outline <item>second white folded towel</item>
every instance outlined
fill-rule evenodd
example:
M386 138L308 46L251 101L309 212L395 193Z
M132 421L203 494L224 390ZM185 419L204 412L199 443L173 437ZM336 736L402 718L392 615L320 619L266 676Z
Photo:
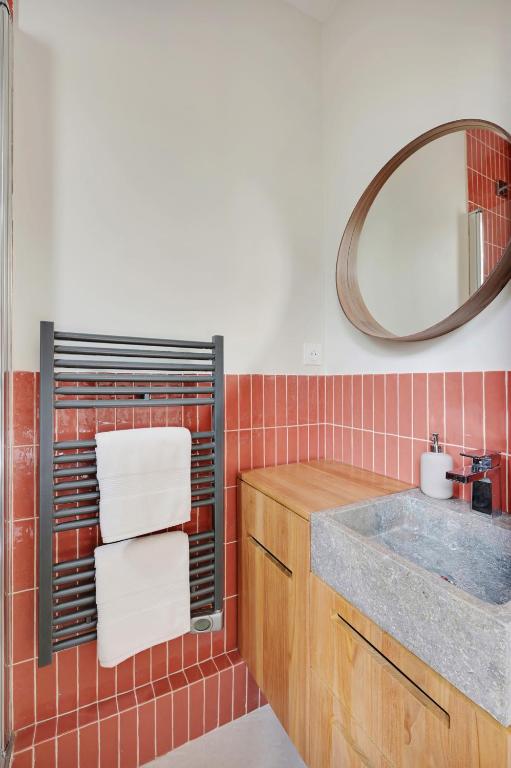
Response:
M96 434L97 475L100 494L100 526L103 542L114 542L167 528L190 520L191 512L191 435L188 429L176 427L161 427L103 432Z
M98 654L100 666L111 667L145 649L187 633L190 629L189 542L185 532L176 531L100 546L95 550Z

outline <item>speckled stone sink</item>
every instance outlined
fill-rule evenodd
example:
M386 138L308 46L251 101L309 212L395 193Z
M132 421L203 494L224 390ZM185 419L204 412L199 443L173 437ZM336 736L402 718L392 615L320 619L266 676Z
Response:
M511 530L508 516L492 518L472 512L467 504L456 500L445 502L428 499L418 489L320 513L312 517L312 570L321 578L503 724L511 725Z

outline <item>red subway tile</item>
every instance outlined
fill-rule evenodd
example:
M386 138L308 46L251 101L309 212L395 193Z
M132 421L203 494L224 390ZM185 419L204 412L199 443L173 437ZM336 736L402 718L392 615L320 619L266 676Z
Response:
M353 427L360 429L362 426L362 375L353 375L353 386L352 393L353 401L352 405L353 411L353 422L352 420Z
M405 437L399 437L399 444L398 448L399 454L399 479L405 482L412 483L413 479L413 469L412 446L412 439Z
M98 666L97 670L98 680L98 699L102 699L109 698L115 694L115 669L106 668Z
M380 374L374 376L373 386L374 406L374 428L375 432L380 432L384 433L386 429L385 418L385 376Z
M237 593L237 546L236 541L225 545L225 597L231 597Z
M59 652L56 658L57 662L58 700L58 714L65 713L70 711L76 709L78 703L77 698L78 691L77 678L77 648L72 648Z
M342 404L342 376L338 375L333 377L333 418L332 420L335 425L342 425L343 421Z
M344 427L351 427L353 424L353 375L342 376L342 412L343 414L342 419Z
M362 433L360 429L352 429L352 447L353 451L352 456L352 462L354 466L359 467L363 467L362 444Z
M296 463L298 460L298 427L291 427L287 429L288 451L288 463Z
M117 667L117 674L116 678L117 686L117 694L128 692L134 688L134 659L131 657L120 663ZM165 647L165 654L166 652L166 645ZM81 675L81 668L80 673Z
M334 376L325 376L325 420L327 424L334 424Z
M192 740L198 738L204 734L204 682L201 680L191 685L189 691L189 739Z
M248 430L243 430L238 433L239 437L239 471L245 471L251 469L252 465L252 448L251 431L247 429Z
M189 736L188 725L189 714L188 701L188 697L189 689L186 687L173 693L172 709L173 731L173 749L175 749L188 741Z
M138 762L138 732L137 709L133 708L122 712L119 717L119 763L122 768L137 768ZM168 725L169 734L171 732L170 722Z
M98 721L98 707L96 703L83 707L78 710L78 717L79 727L81 728ZM122 695L127 696L128 694ZM134 694L133 697L134 700Z
M398 380L399 424L399 435L405 437L412 437L412 374L398 374Z
M264 431L264 461L265 467L270 466L274 466L276 463L276 430L273 428L266 428Z
M251 376L246 374L239 376L238 392L239 400L239 429L250 429L252 425L251 420L251 410L252 406L251 397Z
M308 432L308 426L298 426L298 461L303 462L308 461L309 457L308 452L309 441Z
M263 377L260 375L251 375L251 403L252 407L251 422L252 428L259 428L263 426Z
M413 484L418 485L420 484L420 458L423 452L427 452L428 448L428 442L424 440L415 440L414 438L412 448L412 480Z
M184 672L187 682L189 685L202 679L202 673L199 665L196 664L184 669Z
M153 681L167 675L167 648L166 643L161 643L151 648L151 678Z
M232 709L233 687L233 672L232 668L228 668L220 673L219 706L219 725L224 725L232 720Z
M251 434L252 440L252 464L253 468L259 468L264 466L264 429L253 429Z
M237 430L239 427L239 407L238 384L238 375L226 375L225 388L225 422L227 430Z
M182 638L176 638L168 642L168 670L170 674L178 672L183 666L183 643Z
M14 592L29 589L33 589L35 585L34 563L35 559L34 538L34 520L24 520L22 521L14 521L12 528L12 588Z
M110 768L117 765L119 730L119 719L117 715L100 721L99 726L100 753L99 768Z
M385 474L390 477L394 478L398 478L398 438L394 435L387 435L385 443L386 465L386 469Z
M308 377L303 375L298 376L298 425L304 425L309 423L309 412L308 389Z
M363 377L362 391L363 389L363 406L362 425L365 430L372 430L374 426L373 414L374 398L374 377L366 373Z
M28 748L33 746L34 742L35 731L35 727L32 725L26 728L18 730L15 734L15 743L14 747L16 752L20 752Z
M94 768L99 765L99 727L98 722L81 728L79 732L79 744L80 766L84 766Z
M205 733L215 729L218 727L218 709L219 687L219 675L215 674L214 676L207 678L204 682L204 731Z
M53 719L38 723L35 727L34 744L40 743L51 739L55 739L57 731L57 719L53 717Z
M445 374L445 415L446 419L445 442L452 445L460 445L463 441L463 400L462 373L449 372Z
M233 698L233 719L246 715L247 679L247 669L245 664L239 664L233 668L234 681Z
M287 389L286 376L282 375L278 375L276 378L276 426L283 427L287 425Z
M385 435L378 433L374 433L374 472L381 474L385 474Z
M154 759L156 754L155 735L155 705L154 701L150 701L138 707L138 753L139 765L143 765Z
M373 452L374 432L364 431L362 434L362 438L363 442L362 447L362 464L363 468L372 471L373 469Z
M326 422L326 376L318 376L318 414L319 422L322 423Z
M429 437L428 432L427 405L427 374L423 373L413 373L412 378L413 414L413 438L427 439Z
M35 595L34 590L29 590L12 595L12 602L13 645L12 654L14 663L34 658L35 654Z
M353 430L348 427L342 427L342 461L347 464L353 464Z
M444 373L430 373L428 376L428 436L437 431L440 436L440 442L445 442L444 398Z
M263 381L263 395L264 427L275 427L276 411L276 381L275 376L265 375Z
M35 449L31 446L13 447L13 496L12 500L13 510L13 518L18 519L33 518L35 514Z
M225 600L225 649L227 652L237 648L237 597L232 597Z
M16 753L13 758L12 768L33 768L33 764L34 750L31 748L25 750L21 752Z
M186 687L188 684L186 677L183 671L178 672L173 674L169 676L169 681L172 691L180 690L182 688Z
M34 661L26 661L12 666L12 675L13 717L13 729L16 730L25 727L34 723L35 708L34 697Z
M78 731L75 730L58 737L57 742L57 768L78 768L79 763L78 758Z
M78 702L80 707L91 704L97 700L97 677L96 673L97 665L97 643L85 643L78 647L78 676L79 686L78 690L79 700Z
M298 412L298 377L293 375L286 377L287 387L286 399L287 419L287 426L293 426L297 424Z
M287 448L287 431L286 427L278 427L276 430L276 463L280 465L282 464L286 464L288 459Z
M485 447L489 449L506 452L506 374L502 371L496 372L484 372L484 381L485 419Z
M42 743L35 746L34 751L34 768L54 768L56 765L56 740L51 740Z
M318 458L319 448L319 432L317 424L311 424L308 428L308 452L309 460L314 460Z
M16 446L34 444L35 438L35 378L34 373L30 372L16 371L13 375L13 383L12 392L13 396L12 415L12 430L13 444Z
M257 685L249 671L247 674L247 712L254 711L259 705L259 690Z
M343 461L343 441L342 437L343 427L339 426L333 426L333 459L336 461Z
M317 423L318 419L318 376L308 376L309 392L309 398L308 415L309 423L313 424Z
M397 374L385 374L385 416L386 430L387 434L392 434L397 435L398 431L398 399Z
M463 374L463 402L464 424L464 438L463 447L477 449L484 447L483 418L483 374L479 372L468 372Z
M171 693L171 688L170 683L168 677L164 677L157 680L152 683L154 694L155 699L166 695Z
M227 432L225 435L225 486L236 486L238 468L239 464L238 459L238 432Z
M197 664L198 655L197 644L197 635L190 633L183 636L183 665L185 668Z
M156 756L164 755L171 751L172 747L172 694L160 697L156 702Z

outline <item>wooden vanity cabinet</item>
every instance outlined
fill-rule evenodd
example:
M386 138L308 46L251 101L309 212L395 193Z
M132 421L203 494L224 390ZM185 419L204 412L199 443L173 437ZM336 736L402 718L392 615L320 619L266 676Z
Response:
M308 641L309 635L307 594L310 565L309 524L296 514L242 481L240 489L242 514L241 518L239 572L239 648L256 682L261 689L304 760L308 760Z
M503 727L423 662L402 646L317 577L310 575L311 666L310 731L311 736L309 764L311 768L437 768L506 768L511 765L511 745L510 730Z

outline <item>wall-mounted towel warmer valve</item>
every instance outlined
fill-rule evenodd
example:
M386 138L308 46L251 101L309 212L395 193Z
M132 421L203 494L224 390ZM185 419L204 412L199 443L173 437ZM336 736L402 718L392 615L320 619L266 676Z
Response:
M158 424L177 424L191 416L193 425L191 466L192 508L197 509L196 530L189 533L192 631L199 632L219 630L223 626L224 538L224 395L223 336L215 336L208 342L57 332L52 322L41 322L40 335L40 508L39 539L38 666L51 664L53 653L96 639L95 572L93 550L99 538L99 491L96 479L95 441L90 435L92 419L79 414L95 412L94 424L112 413L114 421L119 408L134 409L134 424L150 425L149 415L155 408L163 417ZM141 420L136 415L148 408L152 410ZM177 420L175 409L182 409Z

